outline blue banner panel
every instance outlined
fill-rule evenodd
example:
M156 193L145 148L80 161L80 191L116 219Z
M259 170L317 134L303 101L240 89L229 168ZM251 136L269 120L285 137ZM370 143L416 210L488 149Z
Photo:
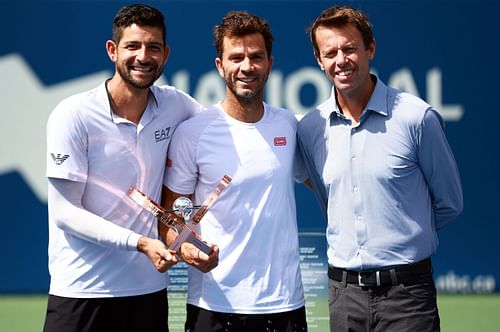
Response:
M437 285L440 291L466 293L499 292L500 267L498 263L500 225L499 214L494 207L500 202L500 175L496 168L499 162L495 123L500 122L500 113L495 105L500 67L495 61L500 48L497 38L500 3L493 1L367 1L344 2L364 10L373 22L377 48L372 68L387 84L415 94L437 107L446 122L446 132L458 163L462 178L465 197L465 210L459 218L439 232L441 246L433 259ZM48 115L60 100L74 93L90 89L112 75L114 69L105 52L105 41L111 37L112 18L125 1L1 1L0 27L3 32L0 47L0 106L2 117L0 124L0 207L2 211L0 239L3 249L0 254L4 267L0 277L0 293L47 292L49 280L47 269L47 185L45 177L45 126ZM266 101L274 105L289 108L300 117L329 95L331 86L315 62L306 30L320 11L330 5L331 1L147 1L166 13L171 54L159 84L171 84L189 93L206 105L215 104L224 94L224 85L215 69L212 29L229 10L244 9L267 18L275 35L273 70L266 88ZM312 193L297 184L297 208L301 233L324 233L325 223ZM310 287L324 286L326 281L311 270L315 262L304 261L304 276L315 282ZM325 261L326 250L321 246L309 254ZM309 244L303 244L304 255L308 255Z

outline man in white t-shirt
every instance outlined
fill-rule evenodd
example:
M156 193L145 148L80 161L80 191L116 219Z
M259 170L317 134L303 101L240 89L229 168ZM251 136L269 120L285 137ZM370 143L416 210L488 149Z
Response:
M225 174L233 179L198 225L198 230L206 240L217 243L220 250L218 267L207 273L189 267L186 331L281 331L306 331L305 303L299 265L299 252L294 189L294 179L304 180L302 168L296 149L296 118L290 111L269 106L263 102L264 87L272 66L272 34L266 20L244 12L230 12L214 30L214 36L217 54L215 65L226 83L226 97L218 104L181 124L174 134L169 151L163 201L165 207L170 208L174 200L181 196L192 197L195 205L201 204ZM195 261L199 253L198 249L182 247L181 256L187 262Z
M47 126L47 160L49 223L49 270L51 279L44 331L168 331L167 275L163 273L178 260L175 252L168 250L159 238L156 219L126 196L130 186L137 187L156 200L160 199L168 146L173 132L177 125L202 110L201 106L191 97L169 86L158 87L153 84L163 71L169 52L163 15L151 6L131 5L120 9L113 21L113 39L106 42L107 52L116 69L114 76L93 90L71 96L59 103L50 116ZM201 257L210 262L216 258L217 253L214 249L214 255Z

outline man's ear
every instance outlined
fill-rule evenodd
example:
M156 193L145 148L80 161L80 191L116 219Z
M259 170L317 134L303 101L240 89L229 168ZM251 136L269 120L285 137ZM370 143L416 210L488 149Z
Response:
M108 56L111 60L112 62L116 62L117 58L117 44L112 40L107 40L106 43L106 49Z
M167 62L170 52L170 48L169 46L165 46L164 55L163 65L165 65L166 61Z
M218 56L215 60L215 65L218 71L220 76L223 78L224 78L224 72L222 64L222 61Z
M321 61L317 56L316 59L316 60L321 70L324 71L325 69Z
M368 49L369 57L370 60L374 60L373 59L375 55L376 47L376 42L374 38L370 45Z

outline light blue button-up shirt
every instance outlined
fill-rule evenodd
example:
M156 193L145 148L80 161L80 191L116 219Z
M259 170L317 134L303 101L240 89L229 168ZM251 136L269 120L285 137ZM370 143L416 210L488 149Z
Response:
M443 131L443 120L436 110L418 97L387 87L378 78L375 88L358 124L343 115L338 106L334 89L331 98L306 115L299 124L298 131L299 145L322 210L327 217L328 260L331 265L352 270L366 270L416 262L431 256L436 250L438 243L436 231L456 217L463 209L463 198L459 172L450 147Z

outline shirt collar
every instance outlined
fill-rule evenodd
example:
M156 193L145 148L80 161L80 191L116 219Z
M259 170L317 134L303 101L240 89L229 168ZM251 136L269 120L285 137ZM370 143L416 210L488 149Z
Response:
M106 98L107 103L109 110L110 118L112 121L116 121L116 117L113 112L111 104L111 100L108 89L107 84L107 82L112 78L108 78L103 84L104 91ZM151 86L148 91L148 106L147 104L146 110L150 109L149 105L151 101L151 99L154 103L154 107L151 108L154 114L159 113L158 102Z
M375 112L385 116L387 116L388 112L387 102L388 98L388 89L386 85L376 76L372 74L372 75L376 80L376 84L374 90L366 108L367 110Z
M366 110L378 113L381 115L387 116L388 112L387 104L388 96L388 88L376 75L372 74L371 75L376 81L375 87L366 107ZM335 88L336 87L332 86L331 97L317 107L321 114L324 118L328 118L333 113L341 114L341 113L337 103L336 96Z

